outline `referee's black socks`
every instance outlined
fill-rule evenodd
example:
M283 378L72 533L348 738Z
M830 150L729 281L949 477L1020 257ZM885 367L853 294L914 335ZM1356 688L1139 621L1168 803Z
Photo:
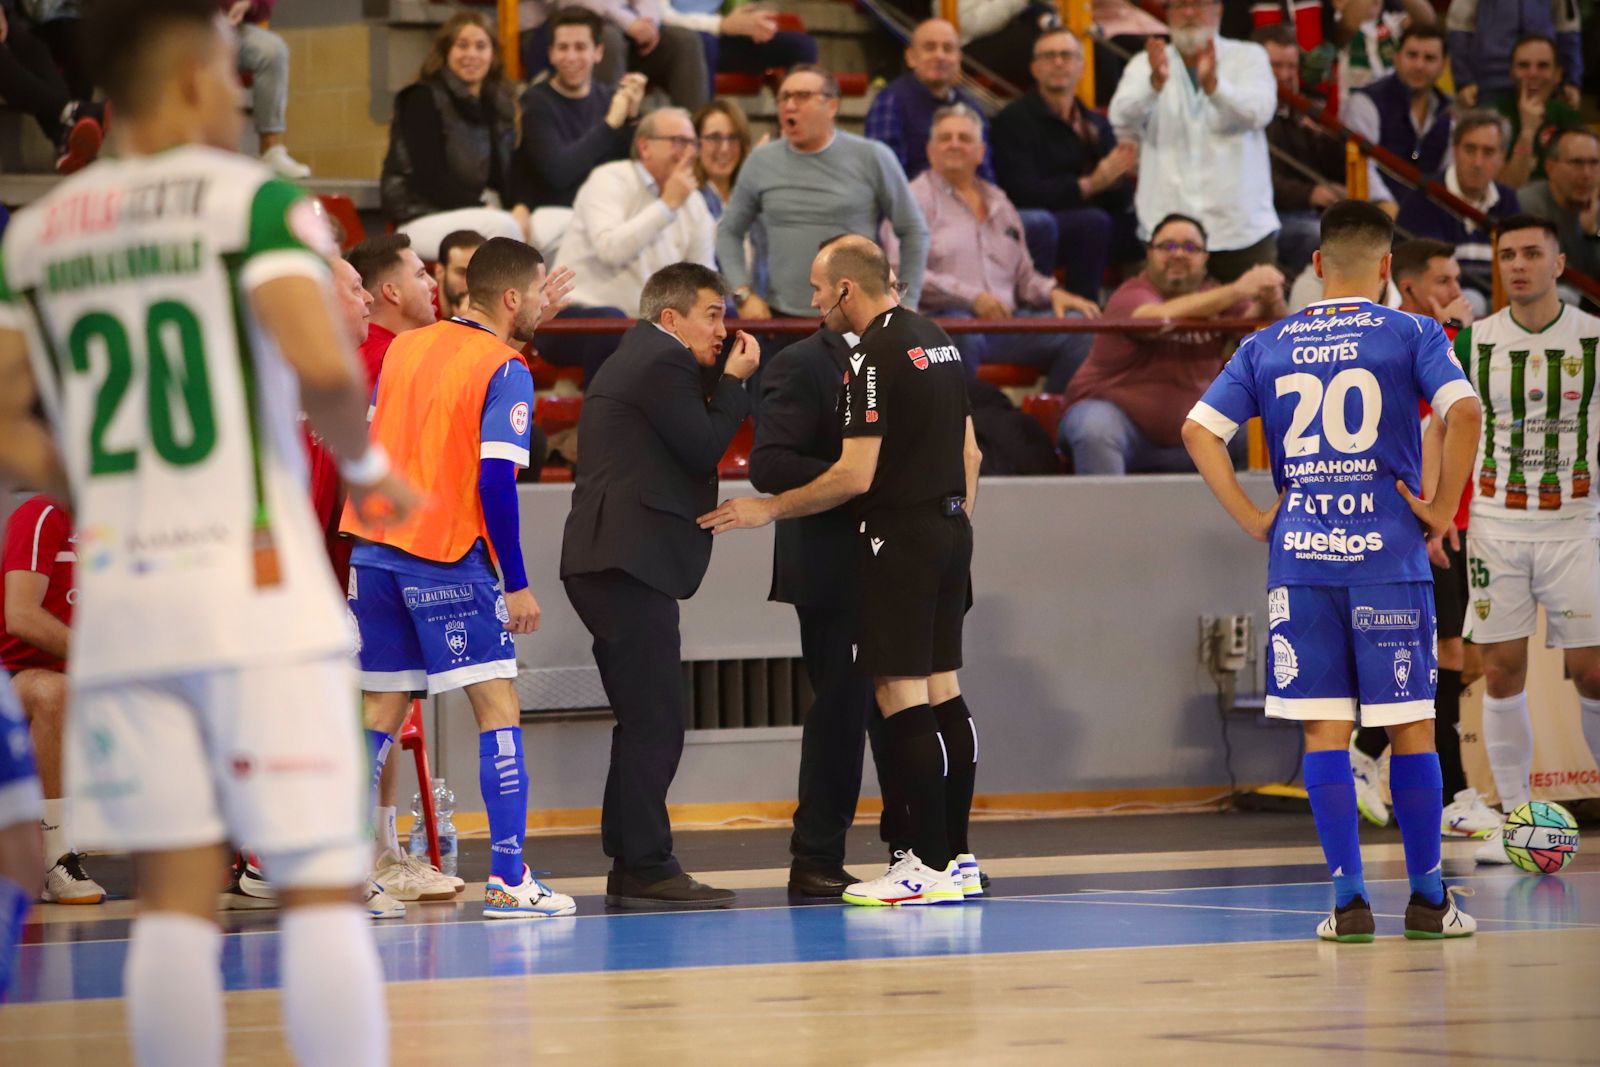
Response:
M975 726L962 696L958 696L932 707L944 745L948 764L945 787L947 833L951 852L957 856L971 852L968 837L969 819L974 792L977 751Z
M885 718L884 729L889 757L894 766L895 777L908 817L909 843L923 865L942 872L953 858L947 835L945 787L946 759L937 719L929 705L919 703Z

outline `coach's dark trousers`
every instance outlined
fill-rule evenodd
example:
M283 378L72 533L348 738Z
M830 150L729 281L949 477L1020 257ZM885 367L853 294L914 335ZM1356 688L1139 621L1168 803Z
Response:
M855 668L853 651L860 625L859 612L849 607L797 605L802 656L815 696L803 723L797 804L790 850L796 861L822 867L842 866L846 849L846 834L853 821L861 787L864 748L870 734L885 800L885 817L880 828L884 840L891 843L900 830L882 760L878 756L878 728L881 724L870 678Z
M602 846L614 866L650 883L683 873L674 856L666 798L683 750L686 709L680 664L679 604L675 599L617 569L568 577L563 581L569 600L593 638L593 652L615 719L602 816Z

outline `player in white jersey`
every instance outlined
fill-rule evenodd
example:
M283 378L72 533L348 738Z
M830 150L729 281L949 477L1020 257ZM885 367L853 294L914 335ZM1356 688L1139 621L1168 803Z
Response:
M1506 308L1460 332L1455 347L1482 400L1485 416L1477 457L1478 487L1471 506L1467 545L1470 597L1465 623L1467 639L1481 647L1486 685L1482 731L1502 807L1508 813L1529 800L1533 737L1526 692L1527 640L1535 631L1537 604L1545 609L1547 646L1563 649L1567 671L1578 692L1584 736L1600 763L1600 498L1593 483L1596 442L1600 440L1600 397L1596 397L1596 349L1600 342L1600 319L1561 302L1555 285L1565 266L1554 224L1529 214L1503 219L1498 228L1498 264L1511 303ZM1474 855L1482 862L1508 862L1499 833L1492 833Z
M239 140L235 36L212 0L100 0L84 18L85 55L118 114L122 154L75 175L15 218L0 252L0 352L9 364L26 348L84 529L65 763L85 845L134 851L140 903L123 974L130 1034L139 1063L220 1063L223 1053L219 931L213 921L216 878L228 839L259 853L284 905L279 952L287 1042L302 1063L381 1064L388 1055L381 973L358 893L366 868L363 755L347 626L306 496L297 412L302 408L338 458L357 505L407 512L414 498L366 441L364 376L332 318L324 258L332 242L304 195L257 163L222 149ZM31 418L8 404L6 433Z

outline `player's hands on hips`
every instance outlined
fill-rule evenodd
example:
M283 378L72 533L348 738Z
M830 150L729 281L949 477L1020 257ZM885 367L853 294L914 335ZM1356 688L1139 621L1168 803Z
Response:
M1253 518L1248 518L1240 523L1245 532L1255 540L1262 542L1267 541L1277 514L1282 503L1283 493L1280 492L1279 496L1271 508L1264 511L1258 511Z
M416 489L391 470L377 481L365 486L351 484L347 485L349 501L364 521L384 524L395 524L405 521L421 506L423 499Z
M530 588L525 588L505 594L506 607L509 614L509 621L504 625L507 631L516 634L532 633L538 630L541 617L541 610Z
M755 529L766 525L773 520L771 498L746 497L726 499L716 510L699 517L698 526L716 534L738 529Z
M1429 539L1445 536L1454 529L1454 516L1458 502L1439 499L1425 501L1414 495L1402 481L1396 480L1396 487L1422 525Z
M1430 535L1427 540L1427 550L1430 561L1437 569L1446 570L1450 569L1450 562L1444 548L1447 542L1452 550L1459 551L1460 547L1459 532L1452 522L1451 527L1441 536Z
M739 330L735 334L724 369L726 373L745 382L754 374L760 363L760 348L754 337L745 331Z

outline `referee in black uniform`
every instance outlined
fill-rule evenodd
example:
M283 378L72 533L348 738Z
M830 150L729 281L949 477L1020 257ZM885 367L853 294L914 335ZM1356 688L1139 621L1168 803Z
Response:
M821 249L810 270L814 304L828 328L861 337L849 356L840 413L843 441L840 459L810 483L774 497L729 499L699 522L714 534L822 512L854 498L858 526L858 576L862 606L858 666L872 676L876 701L883 716L886 754L911 845L880 879L849 886L844 901L865 904L939 903L979 893L980 875L966 840L976 765L976 735L957 681L972 550L971 518L981 457L973 430L960 354L946 333L930 321L897 305L890 288L888 263L881 249L865 238L850 235Z

